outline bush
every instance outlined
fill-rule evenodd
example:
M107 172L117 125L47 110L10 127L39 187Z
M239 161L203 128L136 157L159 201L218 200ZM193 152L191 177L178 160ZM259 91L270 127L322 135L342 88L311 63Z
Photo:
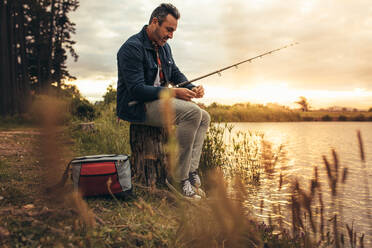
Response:
M353 120L354 121L366 121L366 117L362 114L359 115L354 117Z
M301 118L303 119L301 120L306 121L314 121L314 117L310 116L305 116Z
M347 121L348 120L347 116L343 115L341 115L338 117L338 121Z
M87 100L83 98L73 98L70 105L70 110L71 114L81 120L88 120L90 121L97 117L97 115L93 104L92 104Z
M103 96L104 100L104 104L107 105L111 103L116 103L117 96L117 92L116 89L114 89L112 85L108 85L110 86L108 87L105 95Z
M218 168L222 170L227 178L232 178L236 176L240 177L246 184L259 185L261 177L264 173L270 177L275 170L275 167L286 160L286 155L284 151L283 146L275 147L269 142L264 139L263 133L257 132L232 132L234 126L226 124L212 123L207 133L202 152L200 164L201 176L205 178L206 174L213 169ZM206 188L214 186L212 185L206 185ZM226 142L227 139L231 141Z
M321 119L323 121L332 121L332 117L327 114L327 115L322 116Z
M200 169L202 170L201 175L208 171L212 169L218 168L226 164L227 160L224 139L225 130L229 128L226 123L224 127L219 124L212 122L210 127L206 135L206 138L204 142L200 162Z

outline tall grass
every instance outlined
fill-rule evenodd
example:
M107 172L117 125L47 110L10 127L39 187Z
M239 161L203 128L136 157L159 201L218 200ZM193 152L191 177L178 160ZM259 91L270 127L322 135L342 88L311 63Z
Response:
M285 182L286 176L272 177L279 181L279 192L284 182L292 185L290 193L290 203L288 209L282 209L274 203L272 207L274 213L280 216L291 216L287 220L291 225L284 226L282 217L274 220L270 219L267 227L270 231L261 233L264 237L271 236L270 240L262 238L261 242L266 243L266 247L364 247L365 236L360 230L356 231L353 223L345 223L344 218L342 190L347 186L348 168L340 166L339 156L336 151L332 150L332 161L323 155L324 167L322 169L326 171L327 178L319 179L319 168L314 167L314 177L310 180L308 189L304 188L305 183L297 180ZM217 196L224 199L216 202L220 209L211 207L207 208L214 214L204 213L195 217L195 223L184 224L191 228L190 232L195 234L203 245L196 242L201 248L207 240L214 240L215 244L224 245L225 243L218 236L223 230L231 228L230 224L214 223L212 219L206 221L211 215L219 219L227 218L233 223L235 217L232 213L236 212L241 218L254 219L254 217L246 214L250 210L245 207L244 202L249 200L248 193L237 185L233 178L243 183L245 189L247 184L259 184L261 175L272 175L280 163L285 163L286 156L282 146L275 148L269 143L264 140L264 135L259 133L237 133L229 138L229 144L225 143L226 137L231 133L232 127L228 125L213 125L209 131L203 152L202 161L210 168L203 174L210 174L212 170L220 169L224 176L217 180L213 180L208 183L208 194L211 196L215 194L216 187L224 186L218 190ZM363 175L367 199L365 199L366 211L369 211L370 202L367 172ZM360 133L358 133L358 138L360 150L362 167L365 168L365 154ZM199 237L195 232L199 229L209 229L213 227L207 237ZM228 206L239 203L245 210L244 215ZM274 240L278 241L274 246L267 246L270 242ZM227 187L227 181L234 181L233 186ZM331 195L330 201L324 199L324 195ZM371 213L367 212L367 216L371 221ZM192 228L198 225L198 229ZM219 225L220 230L216 230ZM249 246L248 242L244 244Z
M238 175L245 183L259 185L262 172L270 176L274 173L276 166L286 161L286 154L282 146L274 147L269 141L265 140L263 133L257 132L238 132L234 133L234 126L230 124L212 123L207 133L202 153L200 167L204 176L210 169L221 168L224 172L225 178L231 178Z
M293 238L297 237L301 239L302 247L312 247L311 243L321 247L364 247L364 233L358 232L354 229L354 223L345 223L344 219L343 202L343 196L342 192L347 185L348 171L347 167L341 167L338 154L332 149L332 162L325 156L323 156L324 166L327 175L328 187L322 184L318 174L318 168L314 166L314 175L309 184L309 188L307 191L300 182L296 180L292 183L290 212L292 216L292 224L291 226ZM364 180L364 184L367 192L365 201L366 205L366 212L369 208L368 181ZM363 145L361 141L360 133L357 134L360 142L361 158L362 164L364 158ZM324 194L329 194L331 197L330 201L324 201ZM370 222L371 214L367 214Z
M319 178L318 168L314 168L314 176L306 190L303 182L293 181L290 194L291 202L289 209L282 209L272 205L278 215L291 216L287 221L292 223L290 227L284 226L281 219L271 220L265 224L254 216L245 204L249 199L247 184L257 185L262 183L262 175L273 175L281 163L285 162L286 156L282 146L276 147L266 141L262 133L232 133L233 127L228 125L220 125L213 123L210 128L204 144L200 167L204 181L207 186L208 199L197 203L181 200L176 197L171 197L160 190L150 189L146 192L151 197L136 199L133 204L111 208L115 217L114 223L125 223L123 230L115 231L109 223L100 228L100 232L110 240L112 246L125 243L128 247L157 245L161 247L322 247L364 247L364 235L356 232L352 224L343 222L342 197L340 193L347 182L347 167L341 168L337 152L332 152L332 162L324 156L324 168L327 172L328 186L323 184ZM117 123L112 104L107 110L101 112L100 116L95 122L95 128L90 131L73 130L73 134L82 153L129 153L128 125ZM175 153L174 140L171 139L167 151L171 155ZM331 202L324 201L324 195L329 191L332 198ZM279 191L285 177L273 178L279 180ZM174 134L173 130L168 124L167 128L171 138ZM364 151L361 140L361 154L363 162ZM156 199L157 195L161 195L164 200ZM174 159L169 162L174 165ZM120 235L127 235L119 239ZM154 224L158 229L152 228Z
M77 146L79 155L102 154L130 154L129 135L129 123L117 119L114 103L110 103L99 110L98 118L96 118L92 128L89 130L82 130L80 124L74 124L71 130L71 133Z

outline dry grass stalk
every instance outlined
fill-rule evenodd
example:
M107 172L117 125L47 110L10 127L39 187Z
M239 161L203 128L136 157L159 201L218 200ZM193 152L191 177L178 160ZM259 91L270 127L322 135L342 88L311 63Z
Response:
M333 218L333 228L334 236L335 246L336 248L340 248L340 243L339 234L337 220L337 214L335 214Z
M167 134L168 140L167 145L166 143L165 148L167 155L167 161L168 159L167 166L168 166L167 171L170 176L174 178L175 167L177 163L178 151L178 144L176 136L176 132L175 128L173 124L174 116L174 112L172 108L172 96L170 90L162 90L159 98L163 101L162 110L162 116L165 130Z
M260 213L262 216L264 207L264 202L262 199L260 202Z
M364 181L366 196L367 198L365 202L367 211L367 217L369 220L369 225L372 230L372 214L370 209L371 203L372 205L371 200L369 188L368 171L367 173L366 159L364 151L364 147L362 138L360 130L358 130L357 133L358 140L359 144L361 161L362 163L362 167L364 171ZM364 235L362 239L361 237L361 241L363 241Z
M86 225L92 227L96 224L94 215L83 200L80 194L76 192L69 194L71 192L65 188L63 184L58 185L58 187L50 187L50 185L55 185L55 182L60 180L60 172L64 171L66 160L62 157L68 152L61 143L61 135L63 132L58 126L62 121L61 113L65 113L67 110L67 105L62 101L52 97L47 96L43 96L41 101L36 107L36 112L39 116L40 123L42 129L40 137L40 154L42 163L41 163L44 168L43 173L44 186L49 196L50 203L57 203L60 205L66 204L66 206L71 207L72 206L82 219Z
M357 244L355 243L357 242L356 237L356 232L354 232L353 223L351 227L347 224L346 225L347 231L349 239L350 245L351 248L355 248Z
M360 151L360 155L362 162L365 162L365 157L364 148L363 141L362 139L360 129L359 131L358 129L357 134L359 145Z
M91 227L95 227L96 225L95 217L94 213L90 210L87 204L84 200L82 200L81 194L78 192L72 192L72 193L68 199L70 199L68 201L71 205L77 212L86 226Z
M314 170L314 177L311 181L309 193L307 193L303 190L301 188L297 180L295 183L293 187L293 191L292 193L293 199L296 199L299 205L294 208L292 206L292 211L296 212L291 214L294 216L293 222L298 222L301 218L300 211L301 213L301 207L304 209L309 217L310 224L313 232L316 234L317 230L313 216L312 207L313 200L316 192L315 191L318 186L318 176L317 167L315 167ZM300 208L300 209L296 209L296 208Z
M348 169L345 167L343 170L342 178L341 182L344 184L345 184L347 177L348 173Z
M278 185L279 192L281 190L283 183L283 175L281 171L279 178L279 187Z
M359 239L360 247L363 248L364 248L364 236L365 236L363 233Z
M298 182L297 179L294 183L292 190L291 199L291 203L292 223L292 227L293 237L297 237L299 233L300 229L301 228L299 227L304 228L302 217L301 206L299 196L299 191L300 187Z
M318 196L320 207L320 231L321 239L323 242L324 238L324 205L322 195L321 188L319 188Z
M334 159L334 163L332 164L329 163L326 157L326 156L323 155L323 160L326 168L328 179L328 181L332 191L332 196L336 196L337 195L337 191L338 173L338 160L336 152L332 149L332 154Z
M262 243L261 239L258 235L258 231L254 221L247 215L244 203L246 196L245 186L240 178L234 178L234 199L240 199L236 201L231 200L228 194L223 174L219 169L210 173L209 178L211 185L217 186L211 190L208 199L200 203L198 207L189 207L183 211L184 215L178 233L180 240L184 243L186 247L262 247Z
M36 113L41 126L40 145L40 152L41 164L43 167L43 185L46 189L60 180L60 174L57 172L63 171L65 166L63 162L62 154L66 152L62 149L60 131L58 129L58 125L61 121L61 116L58 114L65 112L66 106L64 102L48 96L43 96L41 101L36 106ZM54 198L57 194L55 194L58 190L58 198L65 192L59 188L61 187L55 187L53 192L48 191L50 194L51 203L55 200Z

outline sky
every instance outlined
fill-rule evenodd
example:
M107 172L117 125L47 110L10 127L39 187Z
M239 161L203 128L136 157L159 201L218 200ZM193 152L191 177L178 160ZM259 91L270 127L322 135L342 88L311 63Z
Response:
M299 44L224 72L220 76L216 75L197 81L206 89L205 97L197 101L207 104L214 102L229 104L244 102L265 104L274 102L291 107L296 107L295 103L301 95L307 98L312 108L324 108L332 106L339 106L366 109L372 107L372 7L370 0L229 0L179 0L170 2L178 8L181 14L173 39L169 41L176 64L187 77L191 79L263 53L295 42ZM77 63L69 57L68 68L71 74L78 78L72 83L77 85L81 93L92 102L102 100L102 96L110 84L116 87L117 75L116 54L121 45L132 35L138 33L149 20L151 13L162 1L136 0L80 0L80 6L75 12L70 14L70 20L76 24L76 33L72 38L78 43L74 46L79 56Z

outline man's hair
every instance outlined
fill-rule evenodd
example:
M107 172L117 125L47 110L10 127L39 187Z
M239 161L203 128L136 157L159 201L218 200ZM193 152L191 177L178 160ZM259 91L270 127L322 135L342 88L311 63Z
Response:
M149 22L150 25L152 20L155 16L158 19L159 25L163 25L162 24L168 14L172 15L174 18L178 20L180 18L180 14L177 8L171 4L169 3L163 3L157 7L152 13Z

